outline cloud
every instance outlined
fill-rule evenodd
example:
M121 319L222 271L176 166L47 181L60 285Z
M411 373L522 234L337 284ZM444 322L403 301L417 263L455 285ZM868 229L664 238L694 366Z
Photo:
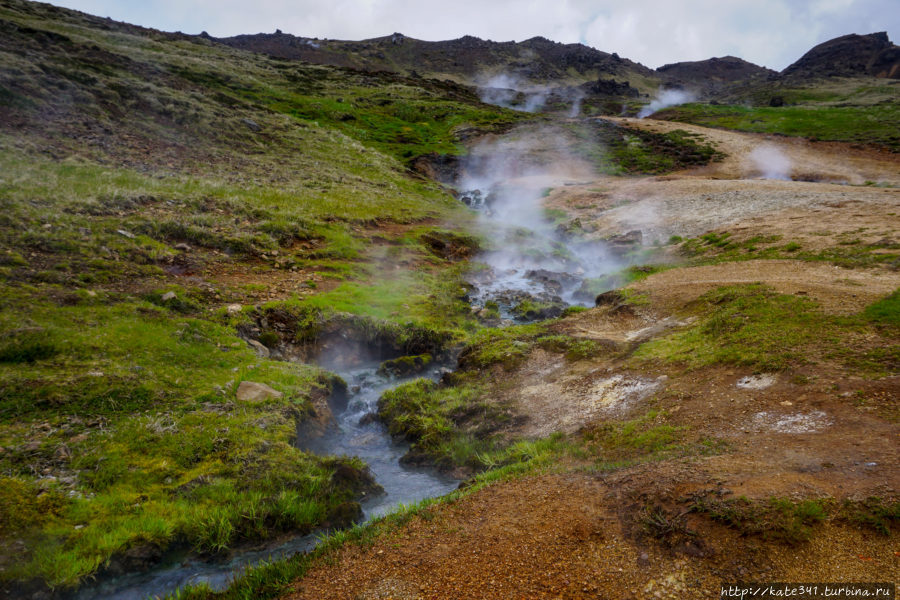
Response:
M467 34L497 41L521 40L540 35L564 43L581 42L655 67L669 63L731 54L780 71L814 45L838 35L888 30L892 38L900 37L900 15L894 0L684 0L677 2L669 0L507 0L458 0L454 3L439 0L259 0L253 4L242 0L147 0L138 3L116 0L57 0L55 4L148 27L197 33L204 30L217 37L244 33L273 32L276 28L301 36L341 39L360 39L383 36L398 31L416 38L431 40L453 39Z

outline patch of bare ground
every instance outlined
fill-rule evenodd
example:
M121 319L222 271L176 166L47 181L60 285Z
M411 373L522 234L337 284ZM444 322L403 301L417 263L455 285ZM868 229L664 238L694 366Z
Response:
M673 235L692 237L723 226L749 219L773 219L772 226L791 225L805 212L817 218L830 215L835 225L848 215L861 227L896 225L900 188L861 186L866 182L877 182L883 185L900 185L900 156L890 153L852 148L848 144L812 142L800 139L741 133L648 119L610 119L626 125L664 133L677 129L683 129L702 136L728 157L723 161L665 176L633 178L604 177L588 182L554 188L545 204L578 217L586 229L595 231L598 238L640 228L646 242L654 240L663 242ZM793 181L762 179L750 155L760 145L775 148L791 161Z
M741 179L761 176L759 169L749 157L756 148L763 146L775 148L791 162L790 176L795 180L861 184L868 180L900 184L900 157L890 152L876 149L856 147L850 144L837 142L812 142L803 138L747 133L660 120L608 117L602 118L632 128L665 134L676 129L699 135L728 156L724 160L690 171L690 175L722 179Z
M825 203L817 206L805 207L792 207L770 214L751 216L728 226L727 230L738 241L778 236L780 242L798 242L803 250L816 251L836 247L863 247L880 246L879 252L897 254L900 249L900 193L893 196L886 196L884 201L870 201L849 197L845 200Z
M666 241L670 235L692 237L723 226L750 218L767 216L788 209L806 209L820 213L853 202L855 212L875 212L880 214L895 213L900 199L900 188L853 187L829 184L767 180L728 180L687 177L664 176L638 179L606 178L589 183L556 188L547 199L548 207L563 209L596 231L599 238L639 228L647 241Z
M387 599L504 598L719 598L721 585L752 580L848 580L894 580L899 572L891 542L836 523L824 526L821 540L790 548L745 537L694 514L683 521L685 540L669 546L642 535L634 504L614 484L594 475L572 473L565 475L542 475L495 485L455 503L432 509L425 518L417 517L394 535L382 537L369 546L345 546L330 564L316 565L290 592L291 600L337 598Z

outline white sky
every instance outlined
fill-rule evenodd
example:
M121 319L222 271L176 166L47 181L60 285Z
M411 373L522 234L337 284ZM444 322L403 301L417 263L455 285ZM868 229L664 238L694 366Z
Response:
M276 28L300 36L340 39L364 39L398 32L423 40L447 40L467 34L497 41L522 40L539 35L561 42L579 42L635 60L653 68L667 63L733 55L780 71L817 43L845 34L886 31L895 43L900 35L900 2L896 0L428 0L198 0L52 0L54 4L121 21L169 31L198 33L204 30L219 38L243 33L273 32Z

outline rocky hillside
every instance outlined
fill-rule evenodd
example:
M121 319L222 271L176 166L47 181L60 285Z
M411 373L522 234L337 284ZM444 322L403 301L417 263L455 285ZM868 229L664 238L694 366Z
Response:
M719 58L711 58L706 60L674 63L657 68L657 72L681 83L685 86L697 86L711 90L720 87L724 84L744 83L766 79L777 74L777 72L733 56L726 56Z
M803 79L829 77L845 77L868 76L883 78L900 78L900 48L890 41L886 32L879 32L866 35L851 34L839 37L817 45L780 73L784 77L794 79Z
M272 34L243 35L216 40L230 46L282 58L297 59L313 63L353 67L370 71L381 70L411 75L449 77L465 83L485 83L494 75L502 73L529 83L581 83L602 77L609 78L623 78L636 77L654 80L659 78L651 69L630 60L580 44L562 44L540 37L518 42L497 42L466 36L454 40L433 42L414 39L400 33L361 41L322 40L298 37L278 31Z

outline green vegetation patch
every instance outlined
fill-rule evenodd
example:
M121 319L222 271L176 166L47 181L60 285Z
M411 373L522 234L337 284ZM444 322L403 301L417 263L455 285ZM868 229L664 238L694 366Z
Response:
M689 328L645 343L633 354L636 361L661 360L680 363L692 369L712 364L734 364L752 367L761 371L779 371L808 362L814 362L819 355L840 361L870 375L876 376L891 373L897 369L897 343L891 329L875 326L883 318L890 324L895 294L868 307L862 314L846 317L827 315L819 311L815 303L802 297L779 294L760 284L721 287L706 294L698 300L699 321ZM879 343L871 347L849 342L871 332L876 336L885 336Z
M346 523L346 515L359 514L350 504L370 482L360 461L312 456L291 446L297 423L308 413L312 396L329 393L330 379L313 367L257 360L234 330L145 302L93 298L63 307L17 290L17 295L7 294L0 315L0 327L13 333L5 338L0 374L0 467L4 476L0 501L0 531L30 540L29 553L3 574L6 579L42 578L51 586L72 587L130 548L147 546L151 556L179 546L203 553L219 553L244 540L259 540L279 531L306 531L325 524ZM236 400L235 391L242 380L264 382L283 395L254 405Z
M785 242L781 235L758 235L742 240L734 238L729 231L713 231L694 238L672 240L680 245L678 249L681 254L692 257L700 264L705 264L762 259L789 259L816 262L826 262L847 268L896 267L900 260L900 255L893 244L878 243L864 244L858 239L839 241L837 245L817 250L804 250L803 244L793 240Z
M506 370L511 370L523 363L535 348L542 348L549 351L563 354L570 360L578 360L611 353L617 350L600 341L575 338L571 336L554 332L552 321L532 324L520 325L502 328L483 329L470 336L459 357L459 367L465 370L483 370L498 364Z
M834 504L826 500L809 499L798 502L785 498L773 498L755 501L742 497L734 499L723 500L708 498L702 498L696 501L691 508L696 513L703 514L736 530L745 535L756 535L790 544L797 544L808 540L811 536L815 526L827 520Z
M724 155L696 135L682 130L676 130L663 134L627 128L601 119L593 119L587 123L571 124L568 129L576 138L575 147L576 151L595 166L602 173L614 175L637 174L661 174L706 164L723 159Z
M900 152L900 103L892 100L872 106L796 106L770 107L734 105L685 104L655 113L654 118L743 131L797 136L821 140L851 142L880 145Z

